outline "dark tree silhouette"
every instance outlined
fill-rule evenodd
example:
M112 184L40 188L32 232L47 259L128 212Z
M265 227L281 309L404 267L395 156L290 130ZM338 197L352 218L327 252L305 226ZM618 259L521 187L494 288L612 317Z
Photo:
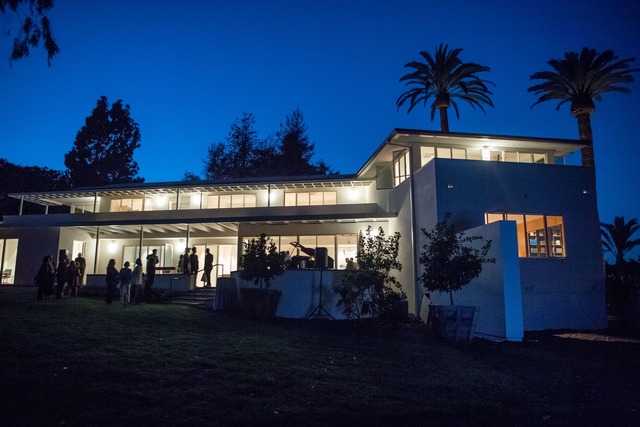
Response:
M17 214L19 209L20 201L16 199L11 199L6 196L10 193L63 190L70 188L68 177L65 173L47 168L43 168L36 166L20 166L9 162L5 159L0 159L0 214ZM23 213L30 213L34 206L30 204L25 204L23 208Z
M590 117L595 111L595 105L594 100L600 100L603 93L610 92L630 93L629 89L623 86L634 81L632 73L639 70L628 68L635 58L619 60L612 49L598 54L595 49L591 49L584 47L580 54L573 52L566 52L563 59L552 59L547 62L555 71L543 71L532 74L529 79L543 81L527 90L541 96L531 107L546 101L559 100L557 111L565 102L570 102L570 113L577 118L579 134L579 138L586 142L586 147L582 149L582 165L595 168L595 163L593 147L593 138Z
M47 60L49 67L53 58L59 51L59 47L53 35L51 23L46 14L54 7L54 0L0 0L0 12L5 13L10 12L15 15L19 23L16 33L13 37L12 45L12 50L10 56L10 63L29 56L31 48L38 48L41 40L47 53ZM11 30L6 30L5 34L11 34Z
M631 250L640 245L640 239L632 239L633 235L640 229L640 226L635 218L625 222L624 216L620 217L615 217L613 224L601 223L601 233L603 249L607 252L610 252L615 259L617 273L621 274L626 262L625 257Z
M97 101L97 105L90 116L85 119L85 124L77 134L73 148L65 156L65 165L68 169L72 187L85 187L145 181L141 178L136 176L139 169L137 162L133 159L134 150L140 147L139 141L141 137L138 124L131 118L129 105L123 105L123 100L118 100L109 107L108 99L103 96Z
M314 164L312 160L314 153L315 144L311 143L307 133L308 128L305 122L304 116L298 107L292 113L287 115L284 122L280 124L280 128L276 135L278 152L277 155L276 174L284 176L294 176L325 175L334 173L331 169L325 162L321 161Z
M441 43L436 49L433 57L427 52L421 51L424 62L413 61L405 64L405 68L413 69L412 72L401 77L400 81L410 88L398 98L396 102L398 109L407 101L409 105L408 114L417 104L426 106L428 101L433 98L431 106L431 120L433 121L436 110L440 113L441 132L449 132L448 108L452 106L459 121L459 112L456 100L461 100L470 104L474 110L477 106L481 111L485 112L483 104L494 107L489 95L493 94L486 85L494 83L480 78L476 75L481 72L489 72L491 68L474 63L465 63L458 57L463 49L459 48L448 51L448 46Z
M284 122L280 124L280 129L277 133L278 145L278 170L280 175L293 176L313 175L317 172L315 167L311 164L314 148L314 144L311 143L307 134L307 126L301 111L297 108L292 113L287 115Z
M275 150L272 143L267 140L263 141L259 139L258 132L255 128L255 115L246 112L234 121L224 143L211 144L208 149L207 157L204 161L205 165L204 172L207 179L224 179L263 176L267 174L268 168L272 168L275 162L274 154Z
M189 171L185 171L184 174L183 179L181 180L186 181L191 181L189 182L199 181L201 180L200 176L199 176L194 173Z

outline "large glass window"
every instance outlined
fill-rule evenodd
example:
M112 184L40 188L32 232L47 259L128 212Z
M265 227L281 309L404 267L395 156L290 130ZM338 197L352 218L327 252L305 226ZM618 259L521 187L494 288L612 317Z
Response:
M224 194L222 195L207 195L204 206L209 209L214 209L239 208L256 207L256 194Z
M17 257L18 239L0 239L0 270L2 274L1 284L14 284L16 259Z
M357 246L358 234L344 234L340 235L301 235L297 236L293 235L285 236L269 236L277 247L278 251L289 252L290 256L309 256L305 252L290 244L296 242L308 249L314 250L318 247L322 247L327 248L328 255L333 261L333 268L338 269L344 269L346 266L346 258L355 258L357 253ZM242 238L243 243L247 242L255 236Z
M322 192L285 192L285 206L310 206L331 205L335 205L337 202L337 193L334 191L324 191Z
M143 207L143 198L137 199L112 199L110 205L110 212L121 212L142 211Z
M410 170L408 150L400 152L396 152L394 156L393 170L394 178L394 186L397 186L408 178L410 173Z
M495 213L487 213L485 217L486 224L501 220L511 220L516 222L518 241L518 251L519 257L541 258L552 257L565 257L566 253L564 231L564 221L562 216L557 216L537 214L517 214Z

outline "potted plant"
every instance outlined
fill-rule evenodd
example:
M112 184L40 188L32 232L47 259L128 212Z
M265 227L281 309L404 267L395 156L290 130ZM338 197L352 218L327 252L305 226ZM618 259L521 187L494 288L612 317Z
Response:
M398 292L393 288L400 289L401 285L395 277L390 274L392 270L401 270L402 266L398 259L400 233L397 232L386 238L383 228L379 227L377 233L372 232L370 225L364 233L360 233L358 240L357 261L357 266L346 270L340 281L333 286L334 292L338 294L339 298L337 305L343 307L343 314L349 319L359 319L363 316L375 317L384 315L387 310L397 309L402 310L393 302L397 300L400 304L403 293Z
M281 275L285 272L287 265L285 253L279 252L271 238L262 233L257 239L253 239L243 244L243 253L240 260L240 277L244 280L253 281L258 288L254 289L248 288L242 288L240 294L242 311L249 315L259 317L274 317L282 292L270 289L272 279Z
M446 339L461 341L472 340L477 316L477 307L461 306L454 305L453 292L457 291L479 276L485 263L494 263L495 259L487 256L491 246L491 240L486 241L480 236L467 236L462 232L457 232L454 225L449 222L451 214L447 213L442 221L438 222L432 231L421 229L427 241L423 248L419 260L424 269L419 281L428 292L445 292L449 294L450 305L430 305L430 315L438 332ZM467 245L476 241L484 242L480 248L474 248Z

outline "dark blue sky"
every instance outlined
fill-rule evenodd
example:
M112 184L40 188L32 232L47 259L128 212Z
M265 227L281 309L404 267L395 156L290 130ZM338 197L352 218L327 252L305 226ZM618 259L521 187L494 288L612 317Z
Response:
M547 61L586 46L602 50L612 48L623 58L640 56L640 1L462 1L428 2L424 0L369 1L202 1L58 0L50 16L61 51L48 69L42 49L22 61L0 67L0 157L21 165L35 165L64 170L63 155L71 149L76 134L101 95L130 104L132 117L141 125L142 141L135 155L141 174L148 182L181 180L186 170L200 174L209 144L223 141L233 120L244 112L254 113L261 138L275 132L286 115L299 106L305 117L317 157L343 173L355 173L391 130L397 127L438 130L438 121L430 122L428 109L417 108L410 114L396 108L395 101L404 88L397 80L404 74L403 64L418 59L419 50L433 51L440 42L464 49L461 58L492 67L492 72L484 76L496 84L493 99L496 106L485 115L462 104L460 122L450 113L451 131L565 138L577 138L577 124L565 105L559 112L551 102L529 109L536 98L527 91L532 72L548 69ZM592 119L598 175L598 192L601 220L611 223L615 215L640 218L640 192L637 170L640 153L640 142L632 130L640 113L640 86L637 75L631 94L606 94ZM0 58L8 58L10 38L0 37ZM11 24L4 15L0 17L3 30Z

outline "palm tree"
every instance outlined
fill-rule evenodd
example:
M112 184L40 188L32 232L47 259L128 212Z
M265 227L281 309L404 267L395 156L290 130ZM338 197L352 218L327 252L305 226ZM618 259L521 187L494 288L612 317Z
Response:
M493 103L489 97L493 93L487 89L487 84L495 85L489 81L479 78L476 74L482 72L489 72L491 68L474 63L465 63L460 60L459 55L462 49L458 48L448 51L448 45L441 44L436 48L434 58L427 52L423 51L419 52L425 62L413 61L405 64L404 68L412 68L412 72L399 79L411 88L400 96L396 102L398 109L409 100L408 114L418 103L426 106L428 99L435 98L431 105L431 120L433 121L436 110L440 113L441 132L449 132L448 116L447 109L452 105L459 121L459 113L456 98L468 102L475 110L476 106L484 112L483 103L493 107Z
M594 100L600 100L603 93L608 92L615 92L630 93L629 89L623 86L634 81L632 73L639 70L628 68L635 58L619 60L612 49L598 54L595 49L591 49L584 47L580 54L573 52L566 52L563 59L551 59L548 63L555 70L536 72L530 76L530 80L543 80L538 84L531 87L527 90L541 96L532 106L551 100L559 100L556 110L560 108L565 102L570 102L570 112L578 121L579 138L587 143L586 147L582 149L582 166L595 167L594 155L592 143L593 139L590 118L595 110Z
M621 217L615 217L613 224L601 223L601 228L602 244L605 251L609 252L615 257L618 274L620 274L625 263L624 259L627 253L640 244L640 239L631 239L634 233L640 229L640 226L635 218L625 222L624 216Z

